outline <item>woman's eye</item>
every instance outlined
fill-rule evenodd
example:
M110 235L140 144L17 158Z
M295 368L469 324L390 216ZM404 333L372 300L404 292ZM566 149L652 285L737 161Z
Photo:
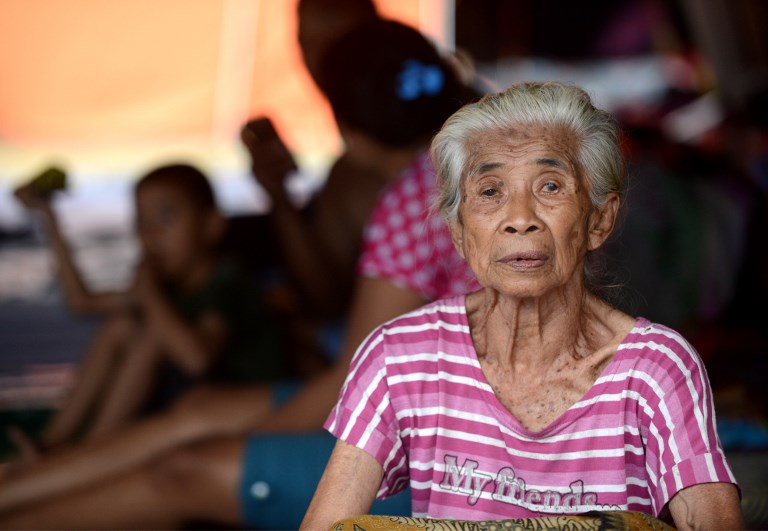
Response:
M481 195L485 196L486 197L493 197L497 194L497 190L494 188L486 188L481 191Z
M549 182L545 183L543 187L544 191L552 193L558 191L559 187L558 183L553 182Z

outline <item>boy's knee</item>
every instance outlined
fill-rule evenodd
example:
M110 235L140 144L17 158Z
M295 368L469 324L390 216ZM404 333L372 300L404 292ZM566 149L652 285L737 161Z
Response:
M139 333L139 324L136 318L127 312L119 312L107 318L97 332L92 345L92 352L96 353L100 356L121 357L127 347L132 343Z

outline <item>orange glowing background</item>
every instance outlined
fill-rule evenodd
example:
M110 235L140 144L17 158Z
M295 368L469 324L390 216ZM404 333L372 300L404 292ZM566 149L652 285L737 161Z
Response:
M308 158L336 153L340 145L330 111L303 68L296 40L296 0L0 0L0 181L33 170L51 158L90 168L145 166L153 159L187 152L204 160L237 156L239 128L248 117L269 113L293 152ZM438 0L375 0L381 14L423 28L445 4Z

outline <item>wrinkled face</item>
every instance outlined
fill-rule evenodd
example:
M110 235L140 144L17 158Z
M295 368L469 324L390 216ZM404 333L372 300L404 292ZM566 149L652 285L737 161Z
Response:
M173 186L160 184L148 184L139 188L136 195L137 229L144 257L150 264L154 271L164 279L174 281L182 279L183 275L189 271L197 259L206 253L207 245L206 219L209 213L203 210L186 195Z
M523 129L485 132L470 139L469 148L470 155L463 181L462 198L458 220L450 224L454 242L483 286L495 288L503 294L518 297L537 297L581 278L586 253L602 244L607 235L599 213L593 209L576 157L577 143L575 138L564 131L531 127Z

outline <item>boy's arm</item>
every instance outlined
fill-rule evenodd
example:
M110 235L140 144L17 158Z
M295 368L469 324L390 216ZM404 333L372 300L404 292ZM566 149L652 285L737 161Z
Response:
M208 370L228 339L229 329L227 322L221 314L212 310L203 313L196 323L190 324L178 313L166 296L159 288L149 266L143 262L137 270L135 291L137 300L144 316L145 322L163 353L190 375L200 375Z
M26 207L40 212L50 239L58 270L58 274L66 301L72 311L78 313L107 313L114 310L127 307L130 302L130 295L126 292L115 292L95 293L91 292L83 280L82 276L75 264L69 247L62 234L57 217L48 199L37 196L31 187L27 186L16 190L15 195L20 202Z

